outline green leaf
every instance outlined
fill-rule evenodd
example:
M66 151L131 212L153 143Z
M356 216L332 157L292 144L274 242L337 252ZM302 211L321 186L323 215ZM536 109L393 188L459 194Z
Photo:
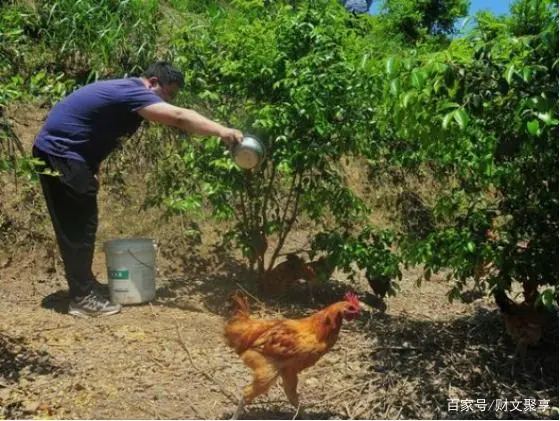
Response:
M551 289L547 289L542 292L540 297L543 304L548 308L552 307L554 300L553 292Z
M448 67L449 66L443 63L435 62L431 67L431 71L437 74L444 74L446 71Z
M471 101L472 104L474 108L478 109L481 107L482 101L481 96L477 94L476 94L472 96Z
M427 78L427 74L425 72L421 71L414 71L412 75L412 83L415 88L420 89L423 87Z
M403 99L403 105L405 108L409 105L411 101L414 97L415 96L415 92L411 91L406 93Z
M444 80L446 85L451 88L453 85L455 81L455 76L454 72L451 67L448 67L444 75Z
M409 58L410 59L405 59L403 63L404 63L405 69L410 71L413 68L414 64L413 60Z
M453 116L455 120L459 125L460 128L463 129L468 125L469 119L468 114L462 109L458 109L453 112Z
M450 122L454 115L454 111L452 111L445 115L445 116L443 119L442 125L443 129L447 130Z
M507 68L505 74L505 78L508 84L511 84L511 82L515 73L515 66L514 64L510 64Z
M395 59L394 57L390 57L386 62L386 73L390 76L391 76L395 74L398 68L398 63Z
M538 112L537 117L541 120L546 124L551 124L552 120L552 117L550 112L546 112L548 113L539 113Z
M475 242L468 242L467 245L467 249L469 252L474 253L476 247L474 243Z
M434 83L433 87L435 92L438 93L442 86L442 79L440 78L438 78Z
M527 123L527 127L529 134L535 136L539 134L540 134L540 126L538 120L534 119L535 120L532 120Z
M454 102L445 101L439 104L438 105L438 109L441 111L452 108L459 108L460 106L458 103Z
M523 68L523 79L525 82L529 82L534 72L533 68L527 66Z
M393 95L398 95L398 94L400 91L400 80L398 79L393 79L390 84L391 93L395 94Z

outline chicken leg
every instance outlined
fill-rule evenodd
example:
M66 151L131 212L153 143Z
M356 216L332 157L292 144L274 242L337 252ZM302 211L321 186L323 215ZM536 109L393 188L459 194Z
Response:
M271 364L266 361L264 357L257 353L252 356L254 362L255 359L260 360L260 364L254 367L258 367L253 374L253 382L244 388L244 393L234 414L231 419L238 419L242 412L245 405L249 403L258 396L267 392L279 375L277 369Z
M298 417L301 418L304 413L303 409L300 404L298 395L297 391L298 379L297 372L292 370L284 370L281 374L283 382L283 387L286 395L290 403L296 408Z

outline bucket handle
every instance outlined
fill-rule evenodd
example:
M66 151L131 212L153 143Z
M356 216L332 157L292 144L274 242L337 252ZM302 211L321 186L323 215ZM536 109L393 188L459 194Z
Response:
M154 267L143 262L139 259L132 253L131 249L127 249L128 253L138 262L150 269L153 270L154 270Z

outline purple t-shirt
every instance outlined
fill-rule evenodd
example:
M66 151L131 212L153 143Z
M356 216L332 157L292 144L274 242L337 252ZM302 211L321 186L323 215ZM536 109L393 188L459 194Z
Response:
M43 126L35 139L35 145L39 150L55 156L83 161L96 168L107 155L116 148L120 137L132 135L138 128L142 122L142 118L136 111L146 106L160 102L163 100L144 86L140 78L125 78L95 82L77 90L59 102L51 109Z

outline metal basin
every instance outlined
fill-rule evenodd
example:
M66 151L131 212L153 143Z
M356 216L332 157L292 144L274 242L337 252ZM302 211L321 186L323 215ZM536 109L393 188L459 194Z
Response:
M240 168L247 169L252 169L258 167L264 160L266 153L264 145L255 136L249 135L245 135L242 141L231 149L231 153L234 161Z

